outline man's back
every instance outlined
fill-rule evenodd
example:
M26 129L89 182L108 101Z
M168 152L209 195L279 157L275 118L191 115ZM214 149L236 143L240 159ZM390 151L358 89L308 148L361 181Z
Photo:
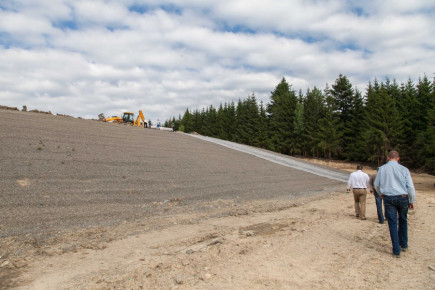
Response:
M348 188L352 187L353 188L367 188L369 181L369 176L361 170L354 171L356 172L351 173L348 182Z
M388 163L380 167L377 175L375 181L375 187L381 194L390 196L401 195L409 195L410 199L410 204L414 202L415 195L415 191L414 187L409 170L405 167L401 165L396 161L389 161Z

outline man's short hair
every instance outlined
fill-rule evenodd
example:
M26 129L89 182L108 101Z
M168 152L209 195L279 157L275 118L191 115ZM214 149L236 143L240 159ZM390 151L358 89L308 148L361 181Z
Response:
M358 166L357 164L357 170L362 170L363 169L363 165L359 164Z
M400 153L394 150L393 150L389 152L388 157L390 159L396 159L400 157L399 154Z

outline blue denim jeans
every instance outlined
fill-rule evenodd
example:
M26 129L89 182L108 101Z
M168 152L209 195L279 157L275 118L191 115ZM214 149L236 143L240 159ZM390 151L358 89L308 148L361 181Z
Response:
M400 256L401 248L406 248L408 245L408 238L407 217L409 201L408 200L408 196L389 196L383 195L385 209L385 213L388 223L393 250L393 254Z
M374 190L374 195L376 203L377 210L377 214L379 222L382 223L384 222L384 217L382 205L382 200L376 190Z

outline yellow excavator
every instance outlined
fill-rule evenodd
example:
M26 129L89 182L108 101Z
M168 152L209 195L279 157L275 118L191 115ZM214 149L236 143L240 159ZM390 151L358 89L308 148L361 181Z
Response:
M139 110L139 114L135 121L134 117L134 113L132 112L123 112L122 117L116 116L108 117L103 120L106 122L110 122L122 124L129 124L135 126L147 128L148 127L148 123L145 118L142 111L143 110Z

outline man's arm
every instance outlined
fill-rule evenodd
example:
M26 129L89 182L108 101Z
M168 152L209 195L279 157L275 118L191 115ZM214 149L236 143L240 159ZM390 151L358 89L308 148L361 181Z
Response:
M346 191L350 191L350 190L352 183L352 173L351 173L348 180L347 187Z
M408 192L409 200L409 208L412 209L413 209L413 205L415 201L415 188L410 174L409 170L407 170L406 179L406 187Z
M374 181L374 185L373 186L376 191L379 195L381 198L382 196L382 194L380 190L380 183L381 175L381 171L379 168L379 170Z
M366 176L367 176L366 179L366 186L370 191L371 193L372 191L372 186L370 181L370 177L367 173Z

